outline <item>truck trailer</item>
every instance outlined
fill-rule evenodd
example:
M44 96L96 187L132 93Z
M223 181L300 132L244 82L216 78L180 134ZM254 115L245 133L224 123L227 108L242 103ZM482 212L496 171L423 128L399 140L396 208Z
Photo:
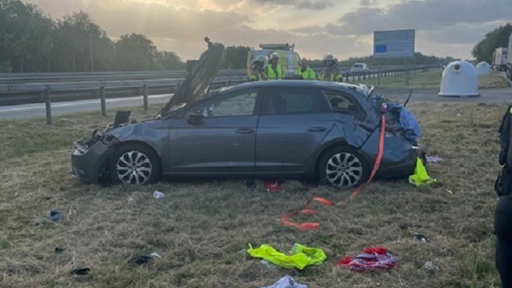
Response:
M506 47L499 47L501 48L496 48L495 52L493 53L493 57L492 64L495 70L498 71L505 71L507 66L507 62L508 56L507 58L508 52L508 48Z
M509 56L506 61L506 70L507 78L511 80L512 80L512 54L510 58ZM511 55L512 53L512 33L509 37L508 47L508 51L511 51Z

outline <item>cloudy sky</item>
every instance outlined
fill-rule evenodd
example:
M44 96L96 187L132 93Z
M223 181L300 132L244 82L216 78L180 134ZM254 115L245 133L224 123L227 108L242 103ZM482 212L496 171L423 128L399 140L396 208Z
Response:
M206 47L202 39L206 36L227 46L238 45L257 47L259 43L295 43L296 49L304 58L319 58L328 51L340 59L373 54L373 32L377 30L416 29L416 51L429 55L444 56L471 59L470 49L491 30L512 21L512 0L24 0L24 2L36 4L49 16L55 19L79 10L84 11L113 38L129 33L140 33L150 37L161 51L167 50L176 52L183 60L196 59Z

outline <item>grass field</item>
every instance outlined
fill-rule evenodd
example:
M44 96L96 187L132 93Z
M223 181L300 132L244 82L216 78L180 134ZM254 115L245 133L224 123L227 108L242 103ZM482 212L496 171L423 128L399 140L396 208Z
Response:
M70 156L73 140L87 136L93 129L113 122L113 112L106 118L98 117L98 113L56 117L52 126L45 125L43 119L0 123L0 196L0 287L184 287L195 288L260 287L271 285L287 273L310 288L341 287L500 287L494 264L493 214L496 198L492 188L498 169L497 156L499 148L497 130L505 106L424 103L412 102L409 106L421 122L424 134L419 143L431 154L443 158L442 163L428 166L431 176L438 180L438 185L416 188L405 180L372 182L348 207L314 207L319 214L301 220L320 221L321 227L316 231L301 232L281 225L279 219L284 213L301 207L312 195L341 201L348 193L327 187L309 187L294 181L286 181L278 193L265 193L260 182L255 189L247 188L242 180L162 182L151 186L127 187L121 185L104 188L94 185L87 185L70 178ZM286 252L296 243L322 248L328 255L326 263L303 270L270 269L248 256L246 251L248 242L256 246L266 243ZM399 267L389 273L357 274L336 266L337 261L345 256L356 256L363 248L378 245L389 248L399 259ZM141 266L126 264L132 256L157 252L162 258ZM52 209L61 209L65 218L55 224L47 219ZM92 272L85 276L71 276L68 271L79 267L90 267ZM428 243L417 242L406 235L408 231L422 233L429 239ZM140 120L158 110L154 106L151 112L134 111L135 117ZM151 196L156 189L167 195L158 201ZM434 268L429 270L423 268L426 261L432 261ZM55 247L66 248L63 253L55 254Z
M411 88L439 89L442 76L442 70L438 69L431 69L426 72L411 72L409 86ZM497 73L491 73L493 74L479 76L479 89L494 88L501 88L510 87L510 83L502 76ZM381 84L378 85L378 79L365 80L364 83L369 85L373 85L384 87L389 87L396 88L405 87L405 75L400 75L391 77L381 78Z

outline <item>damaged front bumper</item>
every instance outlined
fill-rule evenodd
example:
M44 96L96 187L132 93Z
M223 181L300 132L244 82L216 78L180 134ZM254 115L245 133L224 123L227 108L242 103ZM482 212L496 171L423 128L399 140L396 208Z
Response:
M74 142L74 150L71 157L72 169L72 174L75 179L96 184L100 183L102 178L108 176L108 158L113 152L111 142L107 142L102 138L95 141L86 141L82 140Z

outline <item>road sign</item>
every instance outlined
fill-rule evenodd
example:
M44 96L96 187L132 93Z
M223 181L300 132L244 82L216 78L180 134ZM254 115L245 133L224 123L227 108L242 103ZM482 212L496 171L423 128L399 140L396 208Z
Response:
M414 56L415 40L415 30L411 29L405 30L379 31L374 31L374 57L384 58L399 57L410 57Z

